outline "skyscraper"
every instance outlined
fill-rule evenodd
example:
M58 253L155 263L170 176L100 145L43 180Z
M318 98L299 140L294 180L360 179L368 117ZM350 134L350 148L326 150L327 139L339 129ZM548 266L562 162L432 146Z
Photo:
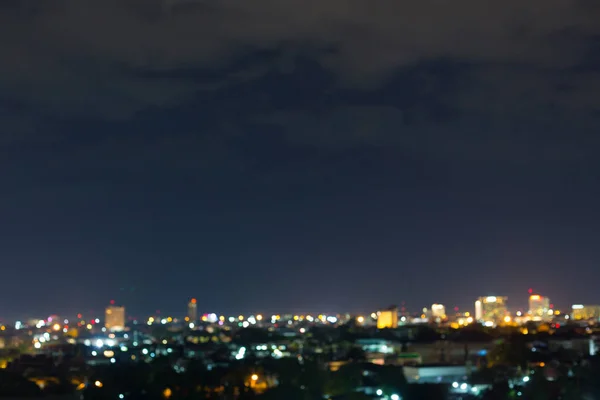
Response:
M536 294L532 294L529 298L529 314L534 321L551 320L553 316L553 312L550 308L550 298Z
M508 313L506 303L508 298L504 296L488 296L486 297L480 297L475 303L475 310L476 320L485 324L497 324L503 322Z
M196 322L198 321L197 300L193 297L188 304L188 310L187 315L190 323L191 322Z
M125 308L122 306L116 306L112 304L106 308L105 313L105 325L106 329L113 332L118 331L123 331L125 328Z

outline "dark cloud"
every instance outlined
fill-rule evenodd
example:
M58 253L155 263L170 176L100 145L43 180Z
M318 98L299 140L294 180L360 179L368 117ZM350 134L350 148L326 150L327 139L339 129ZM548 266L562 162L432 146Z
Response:
M138 70L159 74L169 71L213 69L226 66L251 52L286 48L287 54L277 56L280 68L290 70L298 53L311 58L335 74L338 84L356 88L371 88L392 79L399 67L418 65L423 61L449 58L510 69L484 77L490 87L478 89L476 95L492 90L492 94L506 97L529 95L545 99L548 94L555 96L554 90L558 74L581 65L598 44L589 39L600 33L598 6L594 2L553 0L528 2L512 1L485 3L468 0L459 3L435 0L412 2L383 1L374 6L361 0L343 1L258 0L253 2L188 0L116 0L83 2L72 0L52 0L47 2L29 1L5 3L0 12L0 46L3 56L1 68L0 90L10 97L33 106L50 115L92 115L123 117L153 105L167 106L181 104L197 91L214 89L217 81L256 77L257 71L219 77L209 87L184 79L152 79L127 72ZM571 103L570 97L577 97L579 102L592 103L599 72L593 69L579 80L592 83L590 88L577 84L569 94L556 99ZM482 103L469 97L464 100L472 107ZM544 79L550 73L555 79Z

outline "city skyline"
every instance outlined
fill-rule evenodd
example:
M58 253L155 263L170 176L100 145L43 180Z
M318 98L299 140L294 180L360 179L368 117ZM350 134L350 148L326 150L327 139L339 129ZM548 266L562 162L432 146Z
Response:
M127 316L126 321L143 320L150 316L171 316L175 318L187 318L191 320L197 320L211 314L228 316L251 315L316 315L320 314L339 315L346 314L360 316L368 315L375 311L386 312L390 309L380 307L371 309L363 308L359 310L342 309L338 310L298 309L290 310L280 309L268 309L252 310L239 308L230 312L223 312L217 309L204 309L197 302L196 297L188 298L185 310L164 310L157 309L152 312L135 312L131 313L131 309L125 314L125 305L112 299L101 310L87 309L80 309L75 312L60 313L55 309L45 315L56 316L77 315L77 319L86 318L96 318L100 315L109 314L109 309L122 309L121 313ZM546 308L542 308L545 312L549 310L558 311L562 314L569 314L574 310L589 306L596 307L600 302L572 303L563 306L551 303L548 296L539 294L530 287L527 293L527 305L523 307L519 305L515 306L507 296L491 295L480 296L468 307L451 306L452 303L443 303L437 302L409 307L402 301L401 306L393 305L399 315L404 314L418 316L427 309L433 319L441 315L463 315L467 313L472 315L485 314L481 303L494 303L500 301L504 310L511 316L542 316L537 314L537 308L546 304ZM13 322L40 318L44 319L44 315L35 315L27 314L9 319L0 317L0 322ZM539 304L532 308L532 304ZM486 319L479 316L479 320Z
M510 304L526 310L528 287L549 296L555 305L597 304L600 257L599 237L600 115L599 9L594 1L464 2L384 2L368 13L361 2L292 0L284 5L266 0L247 2L161 1L104 1L85 6L74 0L52 0L41 2L7 1L0 8L0 51L0 264L1 268L0 319L104 309L107 299L115 299L136 314L184 311L190 297L197 298L198 308L226 313L318 310L363 312L403 302L411 309L438 303L470 310L475 298L486 295L507 296Z

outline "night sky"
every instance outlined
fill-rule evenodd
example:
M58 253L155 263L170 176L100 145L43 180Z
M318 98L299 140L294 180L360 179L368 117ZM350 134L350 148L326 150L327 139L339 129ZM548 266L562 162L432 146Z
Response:
M600 3L596 0L495 1L239 0L2 0L0 6L0 319L101 310L112 298L126 306L130 314L145 315L159 309L164 313L183 314L189 297L197 297L200 311L221 313L276 312L364 312L404 301L411 311L435 302L472 309L475 297L492 294L509 296L510 306L524 308L530 286L563 308L574 303L600 303Z

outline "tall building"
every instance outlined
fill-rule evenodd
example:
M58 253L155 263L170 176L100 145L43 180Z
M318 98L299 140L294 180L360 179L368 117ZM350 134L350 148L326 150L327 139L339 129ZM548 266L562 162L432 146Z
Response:
M485 324L497 324L502 322L508 313L506 304L507 302L507 297L503 296L488 296L486 297L480 297L475 303L475 310L476 320Z
M446 318L446 315L445 306L441 304L432 304L431 309L431 314L434 320L438 319L442 320Z
M125 308L122 306L111 305L106 308L105 313L105 326L107 330L115 332L116 331L123 331L125 328Z
M550 298L536 294L532 294L529 298L529 314L534 321L551 320L553 316L553 313L550 307Z
M596 321L600 320L600 305L588 305L576 304L572 306L572 313L571 318L575 320L596 320Z
M187 315L190 322L196 322L198 321L197 300L193 297L188 304L188 310Z
M377 329L398 328L398 308L394 306L384 310L378 312L377 323Z

